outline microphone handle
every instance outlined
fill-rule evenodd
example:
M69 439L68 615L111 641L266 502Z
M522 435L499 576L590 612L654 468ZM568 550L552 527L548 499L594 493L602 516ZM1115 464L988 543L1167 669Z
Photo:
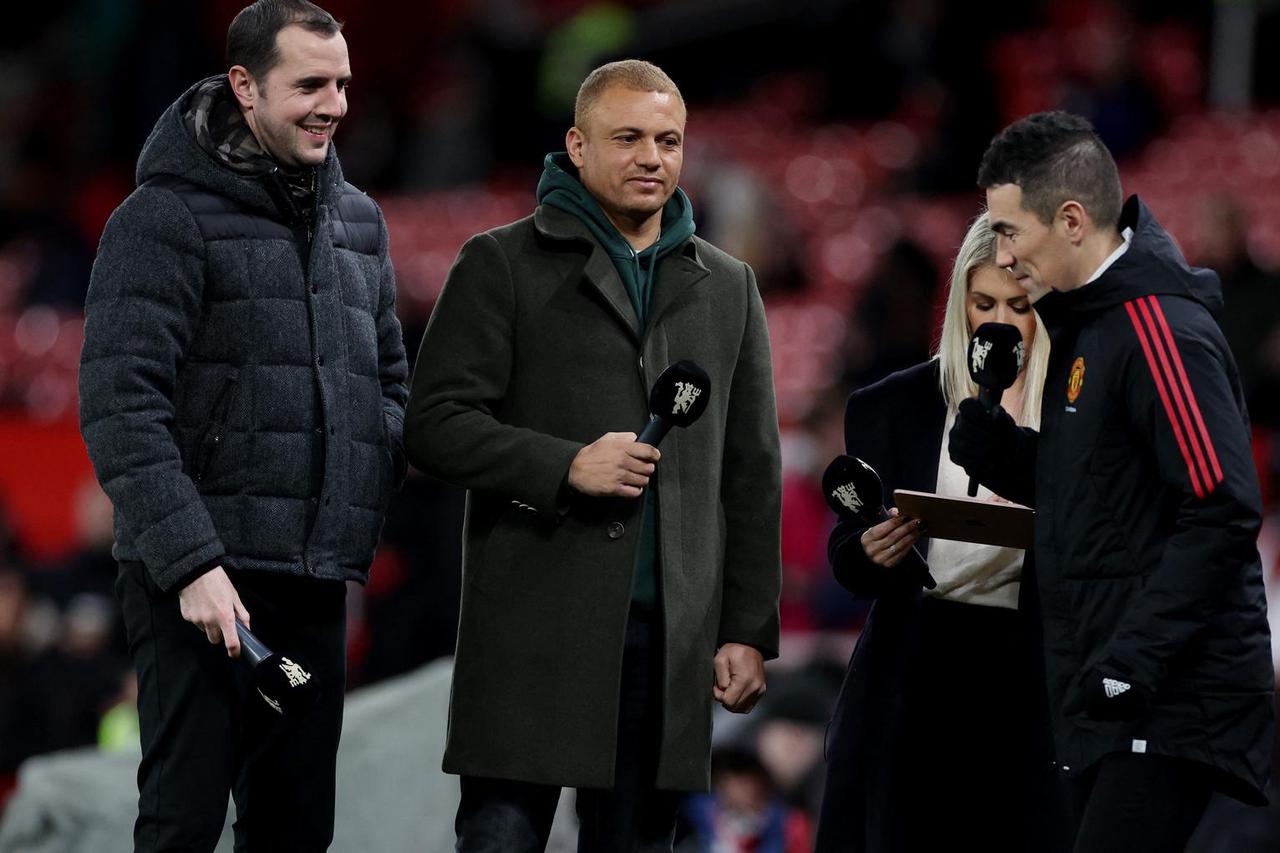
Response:
M936 588L937 584L930 571L927 562L913 544L910 553L905 556L904 561L908 566L907 571L918 574L921 582L924 587L931 590ZM871 513L875 523L880 523L891 518L884 506L880 505L872 508Z
M988 412L992 412L1000 403L1003 393L1003 389L992 388L984 386L979 386L977 398Z
M977 397L987 412L991 412L1000 405L1003 392L1001 389L995 389L980 385ZM967 495L972 498L977 496L979 484L976 478L971 476L968 484Z
M644 427L635 441L656 447L670 430L672 426L670 422L657 415L651 415L651 419Z
M246 657L251 666L256 667L264 660L272 655L271 651L247 628L237 619L235 623L241 645L243 657Z

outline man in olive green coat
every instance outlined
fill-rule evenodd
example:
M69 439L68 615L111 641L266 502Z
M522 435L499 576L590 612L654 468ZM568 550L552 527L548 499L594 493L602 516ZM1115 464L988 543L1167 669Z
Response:
M423 341L412 383L405 437L407 455L420 469L468 488L462 606L444 770L462 776L458 850L540 850L544 847L561 786L576 787L581 850L670 850L678 791L707 789L713 700L745 714L764 692L763 661L778 653L780 463L767 327L751 268L695 236L690 199L678 188L686 110L675 83L648 62L624 61L597 68L580 89L566 153L548 155L533 216L471 238L459 253ZM660 449L637 442L634 432L648 420L647 391L663 368L683 358L696 362L712 377L708 406L698 422L667 435Z

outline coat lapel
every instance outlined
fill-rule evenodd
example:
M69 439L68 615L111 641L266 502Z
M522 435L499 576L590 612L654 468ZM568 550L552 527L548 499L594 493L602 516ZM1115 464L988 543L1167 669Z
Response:
M592 241L591 254L583 270L584 276L601 294L638 343L641 335L638 318L625 287L612 260L600 246Z
M649 325L654 327L670 306L691 287L706 278L710 273L697 257L696 244L690 239L681 248L662 260L659 264L652 294L649 315Z
M580 273L603 298L613 314L630 333L635 342L639 344L641 336L638 318L616 268L608 255L591 236L586 227L573 215L552 206L543 204L537 207L534 214L534 224L540 233L553 239L583 243L590 247L590 253ZM579 274L576 266L572 275Z

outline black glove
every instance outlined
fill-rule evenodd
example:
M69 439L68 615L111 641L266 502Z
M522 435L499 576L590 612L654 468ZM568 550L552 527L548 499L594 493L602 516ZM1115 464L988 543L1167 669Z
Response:
M990 413L977 398L966 398L960 402L954 424L950 432L948 448L950 458L968 474L989 486L985 476L1007 464L1019 441L1019 430L1014 420L999 405Z
M1097 720L1132 720L1144 716L1150 705L1151 691L1112 665L1103 664L1092 669L1085 677L1083 684L1085 711L1090 718Z

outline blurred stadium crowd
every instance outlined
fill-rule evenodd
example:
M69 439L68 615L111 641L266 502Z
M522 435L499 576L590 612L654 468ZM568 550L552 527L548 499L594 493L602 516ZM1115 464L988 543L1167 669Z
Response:
M688 804L688 844L725 832L770 839L762 849L805 850L820 791L823 728L866 607L833 583L824 546L833 521L816 486L823 467L842 447L843 404L850 389L927 358L937 332L943 283L966 223L980 208L973 175L985 144L1005 123L1034 110L1064 107L1089 117L1120 162L1126 192L1140 192L1194 262L1220 272L1228 301L1221 321L1245 381L1268 517L1261 545L1274 592L1280 527L1280 50L1280 3L1031 0L995 11L945 0L628 0L493 0L360 3L334 0L324 5L346 22L354 73L350 113L336 139L348 179L378 198L388 218L407 348L412 356L456 251L470 234L528 214L543 153L561 149L578 84L588 70L607 59L633 55L655 61L678 82L690 106L684 186L693 200L700 234L755 267L768 308L784 446L783 651L762 709L717 728L716 792ZM0 328L0 804L22 760L48 751L95 743L110 749L131 739L132 680L112 589L110 506L94 482L78 433L75 391L83 299L98 238L108 215L132 188L134 158L158 114L191 81L222 69L222 37L239 1L80 0L13 7L0 36ZM372 684L452 653L459 588L461 492L414 475L392 506L370 586L350 596L350 684ZM715 818L718 807L757 817L730 825Z

